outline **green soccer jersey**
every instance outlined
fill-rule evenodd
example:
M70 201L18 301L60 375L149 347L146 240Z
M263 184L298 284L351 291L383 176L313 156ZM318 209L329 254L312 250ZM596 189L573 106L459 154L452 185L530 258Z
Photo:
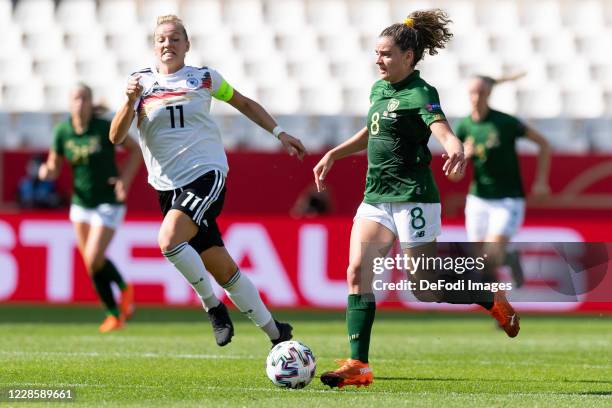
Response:
M364 202L372 204L390 202L403 202L436 203L440 202L439 193L430 166L432 156L427 146L431 132L429 127L433 122L447 120L441 109L437 90L420 78L419 70L415 71L400 82L392 84L383 80L377 81L372 88L370 98L371 105L368 114L367 126L369 135L367 152L368 156L368 166Z
M526 128L519 120L512 116L491 109L484 119L475 123L469 115L461 120L457 126L456 135L464 142L470 140L474 143L474 153L472 160L474 167L474 176L470 188L470 194L487 199L491 199L524 197L524 193L520 174L518 157L515 146L516 140L526 134Z
M114 187L108 183L109 178L116 177L118 173L115 161L115 151L114 146L109 139L110 122L102 119L92 118L87 129L80 135L75 132L70 119L60 123L54 128L53 150L59 155L64 157L70 162L73 174L73 188L72 203L88 208L92 208L104 203L116 204L117 202L114 191Z

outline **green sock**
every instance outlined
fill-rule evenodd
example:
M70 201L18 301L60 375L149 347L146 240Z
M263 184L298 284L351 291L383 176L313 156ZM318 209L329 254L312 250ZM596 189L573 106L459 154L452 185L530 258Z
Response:
M111 281L116 283L120 289L120 290L124 290L127 286L121 275L113 263L108 259L106 259L106 262L103 268L107 270L106 274L107 273L110 280Z
M117 319L120 315L120 313L118 309L116 309L118 308L108 309L106 315L109 316L111 315L117 317Z
M348 296L347 314L346 317L348 329L349 340L351 351L351 359L355 359L365 363L368 363L368 356L371 331L375 316L376 305L374 295L370 293L362 295L352 294Z
M119 316L117 305L112 292L111 283L107 272L107 268L103 268L93 273L92 279L96 290L100 299L105 306L107 310L108 314L111 314L115 316Z

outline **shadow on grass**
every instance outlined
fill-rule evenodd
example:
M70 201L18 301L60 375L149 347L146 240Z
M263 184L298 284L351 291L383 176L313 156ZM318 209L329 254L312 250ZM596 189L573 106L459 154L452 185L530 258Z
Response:
M97 323L104 318L104 310L99 306L90 304L84 305L6 304L0 304L0 323L43 323L47 324L60 323ZM376 322L391 321L405 322L446 321L490 321L490 316L486 312L453 313L432 311L378 310L376 314ZM139 305L136 311L133 322L152 323L165 323L200 322L209 320L204 311L196 306L190 307L166 307ZM274 309L273 313L276 319L295 323L306 322L336 322L345 325L345 310L326 310L314 309L292 310ZM570 319L584 319L585 315L577 316L557 316L531 315L528 320L535 322L541 319L549 322L557 320L561 322ZM237 322L242 320L239 312L232 306L230 312Z
M103 308L94 305L36 305L0 304L0 323L43 323L47 324L60 323L98 323L104 316ZM196 306L192 307L162 307L138 306L132 322L156 322L163 323L200 322L208 319L204 311ZM433 313L421 312L417 313L399 310L399 311L378 311L376 321L416 321L453 319L464 320L472 320L489 319L485 313L466 314ZM303 310L273 310L274 316L279 320L295 322L337 322L345 325L345 312L341 310L327 310L305 309ZM231 314L237 322L241 320L240 314L235 308L231 308Z
M581 392L571 393L567 393L565 394L574 395L584 395L603 396L610 396L612 395L612 391L589 391L587 392Z
M393 377L377 376L375 380L390 381L415 381L434 382L438 381L443 382L506 382L515 383L526 382L531 383L535 382L548 383L552 381L557 381L567 383L579 383L602 384L612 384L612 381L608 380L563 380L540 380L529 378L531 379L511 379L489 378L453 378L419 377ZM604 395L610 395L612 391L607 394L601 394ZM593 393L601 393L597 391L593 391Z

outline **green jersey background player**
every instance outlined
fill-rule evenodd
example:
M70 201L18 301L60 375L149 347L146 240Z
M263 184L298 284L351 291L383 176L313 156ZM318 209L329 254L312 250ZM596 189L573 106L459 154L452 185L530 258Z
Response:
M115 147L109 140L110 122L94 115L91 88L84 84L80 84L70 93L70 118L58 124L54 130L53 143L46 162L39 168L39 178L44 179L55 179L59 176L63 157L71 164L73 179L73 191L70 210L70 219L73 223L77 239L77 246L100 299L107 309L107 317L99 328L100 332L107 332L121 328L126 320L133 312L133 290L131 285L127 284L111 261L105 257L105 252L113 237L115 230L122 221L125 211L124 201L131 183L141 162L139 146L130 138L126 139L124 146L129 155L123 170L119 175L115 160ZM119 307L112 293L111 282L118 285L122 294L121 303Z
M450 21L441 9L414 12L401 24L394 24L381 31L376 47L376 59L381 79L374 84L371 91L367 125L347 141L327 152L314 169L315 182L319 189L324 189L323 180L336 160L367 148L368 167L364 200L357 211L351 233L349 262L347 278L349 288L347 319L351 358L339 361L341 368L321 374L322 382L332 387L369 385L374 379L368 363L369 342L376 308L372 285L374 258L386 255L397 238L407 257L436 256L436 237L441 233L441 212L439 194L430 168L431 156L427 143L432 133L447 152L443 170L447 175L454 173L461 174L466 164L461 143L451 130L440 105L437 90L421 78L415 67L426 51L432 56L453 37L447 26ZM518 335L518 318L502 293L482 292L480 298L470 297L459 299L448 293L415 290L413 294L421 301L464 303L477 303L489 310L511 337ZM423 269L412 271L416 279L436 279L437 272Z
M492 243L487 245L486 252L497 265L505 263L511 266L513 277L518 287L524 282L517 253L506 251L507 244L518 231L524 220L525 208L525 199L516 148L518 138L525 137L538 145L539 150L537 171L532 189L534 195L541 196L549 193L548 179L550 164L550 146L543 136L514 117L490 108L489 98L494 85L507 79L496 80L486 76L477 76L469 83L469 91L471 106L471 113L456 125L456 134L463 143L466 156L473 162L474 173L465 207L466 227L468 237L471 241ZM489 280L496 281L495 268L491 268ZM451 175L451 179L459 179L460 175Z

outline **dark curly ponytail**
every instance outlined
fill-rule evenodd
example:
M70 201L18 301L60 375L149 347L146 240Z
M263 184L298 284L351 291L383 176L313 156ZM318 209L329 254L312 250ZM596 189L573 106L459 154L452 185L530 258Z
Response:
M440 9L433 9L431 10L416 11L410 14L403 23L396 23L386 28L381 32L380 37L391 37L395 43L402 51L413 50L414 56L413 67L422 59L425 52L431 55L437 54L437 49L444 48L453 35L449 30L448 25L451 21L446 13Z

